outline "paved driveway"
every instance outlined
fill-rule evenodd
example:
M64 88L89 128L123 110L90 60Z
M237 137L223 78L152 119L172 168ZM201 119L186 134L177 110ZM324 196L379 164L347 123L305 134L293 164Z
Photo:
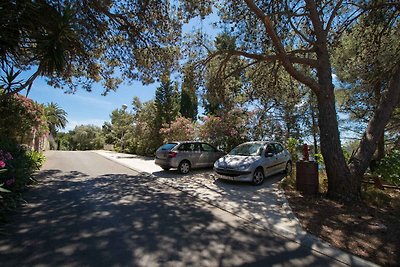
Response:
M0 240L0 266L138 266L143 267L218 266L343 266L340 262L274 233L213 205L207 203L185 191L175 189L165 183L184 183L184 179L149 177L103 158L91 152L65 152L49 151L48 159L39 175L40 186L34 187L25 195L26 203L12 217L10 223L4 226ZM197 172L194 176L208 176L207 172ZM169 176L174 173L168 173L164 176Z
M320 240L302 229L297 218L291 210L283 191L279 187L279 182L285 175L277 175L267 178L263 185L259 186L254 186L248 183L235 182L216 179L212 170L208 169L198 170L194 170L186 175L179 174L176 170L164 171L158 166L154 164L154 158L148 158L127 154L119 153L108 151L97 151L95 152L111 160L119 163L135 170L141 171L143 175L155 178L155 182L164 184L202 200L206 203L219 208L241 218L254 225L273 231L277 234L293 240L299 243L350 265L373 266L373 264L363 260L353 255L345 253Z
M188 175L181 175L175 170L165 171L155 164L153 158L138 157L138 156L107 151L95 151L99 154L109 159L117 162L135 170L142 171L144 175L150 175L156 178L158 182L166 184L176 189L183 191L199 198L210 204L217 206L236 215L271 229L278 231L282 231L291 238L302 237L305 233L290 208L282 190L279 187L279 182L285 175L277 175L267 178L263 185L259 186L254 186L249 183L236 182L217 179L211 169L192 170Z

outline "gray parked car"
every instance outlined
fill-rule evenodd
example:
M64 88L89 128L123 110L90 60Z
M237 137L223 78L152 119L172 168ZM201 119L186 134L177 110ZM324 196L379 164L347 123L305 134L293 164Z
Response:
M292 168L291 154L284 148L282 144L275 142L257 141L259 142L250 142L244 143L236 147L227 155L216 161L214 165L214 169L218 178L237 181L246 181L251 182L256 185L259 185L263 183L266 176L273 175L282 172L290 173Z
M217 149L211 145L203 142L193 141L185 141L183 142L173 142L165 144L159 148L156 152L155 163L161 167L165 170L169 170L171 168L177 168L180 173L185 174L189 172L191 168L208 167L212 167L214 163L218 158L222 157L225 153Z

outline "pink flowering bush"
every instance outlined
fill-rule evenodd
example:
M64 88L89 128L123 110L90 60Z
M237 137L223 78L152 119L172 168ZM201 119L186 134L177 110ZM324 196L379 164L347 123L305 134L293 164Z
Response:
M8 179L6 175L5 174L7 171L7 165L10 165L10 163L13 159L12 155L8 152L1 150L0 151L0 199L2 199L3 198L1 194L7 193L11 192L5 187L8 187L12 185L15 181L15 179ZM3 177L4 175L4 179Z
M190 119L180 116L179 117L169 125L165 124L164 123L163 128L160 129L160 133L163 138L164 142L177 141L193 140L195 137L195 125Z
M5 137L19 140L20 144L30 139L34 131L37 136L42 136L48 133L48 129L44 110L43 106L30 99L18 94L6 97L7 96L2 95L0 90L0 114L3 114L0 117L0 137L3 138Z
M249 130L247 122L247 112L240 109L233 109L223 113L218 116L211 115L202 117L202 123L199 127L199 135L202 140L206 141L215 145L224 150L229 151L235 146L248 140L248 132Z
M26 188L26 186L34 181L33 177L33 173L40 168L44 160L44 156L38 152L32 151L25 146L20 145L9 139L2 138L0 141L0 221L7 210L15 209L21 198L21 194Z

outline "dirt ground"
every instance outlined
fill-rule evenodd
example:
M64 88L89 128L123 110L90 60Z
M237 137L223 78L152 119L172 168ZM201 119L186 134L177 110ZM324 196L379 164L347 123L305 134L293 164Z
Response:
M362 203L352 204L344 204L328 199L323 193L316 196L304 196L292 188L285 188L288 200L292 209L298 217L303 228L309 232L332 244L336 247L383 266L399 266L400 260L400 192L387 190L380 192L375 189L366 189L365 197Z

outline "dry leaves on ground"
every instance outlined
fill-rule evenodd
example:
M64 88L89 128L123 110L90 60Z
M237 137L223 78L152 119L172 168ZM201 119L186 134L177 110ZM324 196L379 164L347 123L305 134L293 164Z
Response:
M392 205L393 201L379 208L368 202L353 204L344 204L328 199L324 195L314 196L304 196L292 189L286 189L286 195L292 209L298 218L301 224L304 229L337 247L368 260L384 266L397 266L400 261L400 206ZM393 197L396 201L400 200L400 193L396 192L385 192Z

